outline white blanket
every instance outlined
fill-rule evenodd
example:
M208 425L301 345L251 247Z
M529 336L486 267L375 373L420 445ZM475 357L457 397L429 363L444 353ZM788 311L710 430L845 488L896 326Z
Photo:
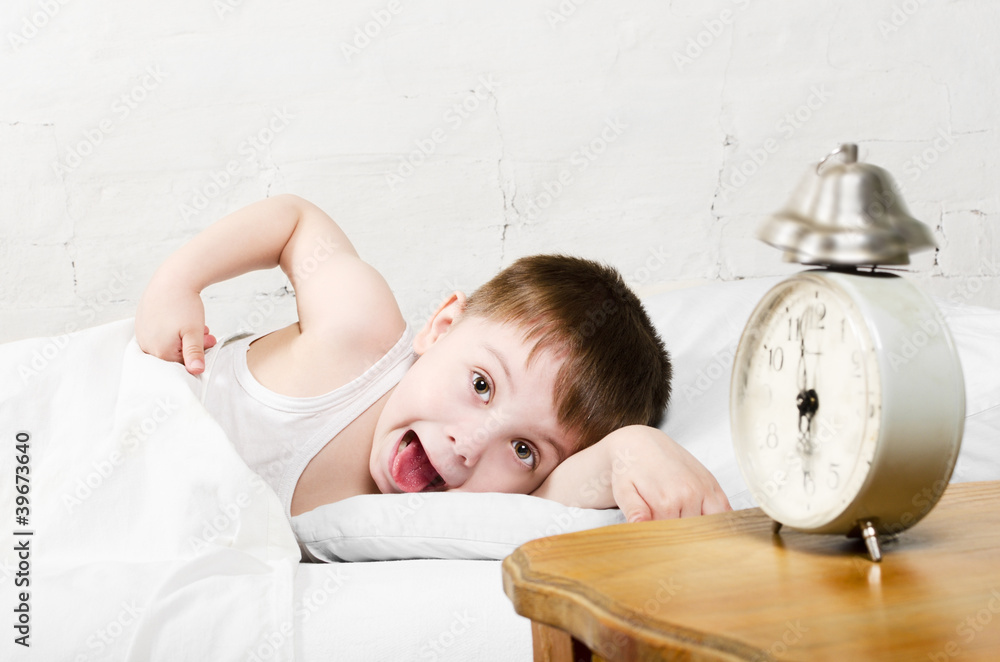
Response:
M127 320L64 336L0 345L0 521L4 522L0 570L4 631L0 654L2 660L293 660L293 590L299 550L276 496L240 459L225 436L200 405L194 392L200 384L180 367L142 354L132 338L132 322Z

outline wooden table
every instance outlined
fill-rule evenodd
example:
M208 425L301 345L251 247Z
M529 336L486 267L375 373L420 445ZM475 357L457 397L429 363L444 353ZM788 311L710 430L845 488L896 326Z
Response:
M503 561L503 586L518 613L533 620L535 660L595 659L618 660L820 660L847 662L894 660L1000 660L1000 482L952 484L929 516L893 540L884 541L882 563L871 563L861 540L785 530L772 536L771 522L758 508L690 519L619 525L536 540L523 545Z

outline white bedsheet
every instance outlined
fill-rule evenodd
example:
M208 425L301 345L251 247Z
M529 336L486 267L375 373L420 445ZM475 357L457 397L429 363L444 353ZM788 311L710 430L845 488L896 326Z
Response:
M198 383L179 366L144 356L132 339L132 322L128 320L53 339L36 339L0 346L0 519L3 523L0 575L4 629L0 660L294 660L294 579L300 551L276 496L239 458L225 436L200 405L192 389ZM9 624L20 617L21 592L28 593L29 648L14 642L21 634ZM17 522L16 485L29 485L27 521ZM18 461L15 438L19 431L30 435L27 464ZM30 468L29 482L14 482L18 465Z
M296 652L300 660L311 662L332 661L399 662L413 660L433 662L524 662L532 660L531 621L516 614L502 587L501 561L417 559L409 560L322 564L302 564L296 579Z

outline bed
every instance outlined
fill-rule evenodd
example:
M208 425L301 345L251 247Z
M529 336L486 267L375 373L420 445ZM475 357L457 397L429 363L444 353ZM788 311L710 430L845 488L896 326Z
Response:
M583 511L522 495L480 494L380 495L357 497L298 516L290 527L273 492L245 466L198 401L200 382L179 367L144 356L134 343L130 319L74 333L0 345L0 418L5 449L0 458L3 480L0 511L6 522L0 568L5 613L15 618L0 647L2 659L61 660L531 660L530 622L516 614L502 591L499 560L525 540L623 521L618 511ZM705 285L646 296L644 301L672 353L675 368L674 395L663 429L695 454L715 474L736 509L755 505L736 467L728 430L728 380L738 336L753 305L777 279L757 279ZM957 296L938 299L958 346L965 374L967 405L965 436L953 481L1000 480L1000 311L964 305Z

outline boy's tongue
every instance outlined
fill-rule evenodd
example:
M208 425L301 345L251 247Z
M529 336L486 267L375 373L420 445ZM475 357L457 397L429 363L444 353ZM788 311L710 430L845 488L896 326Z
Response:
M405 448L400 449L395 457L391 470L392 477L398 487L405 492L418 492L424 489L439 476L437 471L430 462L421 444L413 433L408 433L409 443Z

